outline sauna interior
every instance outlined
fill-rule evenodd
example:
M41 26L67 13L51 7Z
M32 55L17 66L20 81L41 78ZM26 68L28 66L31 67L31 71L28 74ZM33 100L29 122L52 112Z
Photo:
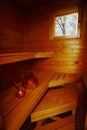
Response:
M87 113L86 115L87 107L87 58L87 1L85 0L35 0L1 0L0 3L0 130L87 130ZM64 16L74 13L76 13L75 18L73 15L73 23L67 24L66 25L68 29L67 31L71 31L71 28L75 22L75 27L72 32L77 33L74 35L57 35L56 32L64 27L64 21L60 22L58 18L65 18ZM58 30L55 29L58 28Z

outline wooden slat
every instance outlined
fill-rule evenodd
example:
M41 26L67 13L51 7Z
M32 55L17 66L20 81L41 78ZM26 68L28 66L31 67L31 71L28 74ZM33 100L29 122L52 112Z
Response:
M56 121L60 120L61 117L59 117L56 115L49 118L52 119Z
M58 72L55 72L51 80L57 80L58 74Z
M35 54L35 58L42 58L51 57L53 53L54 52L39 52Z
M49 83L49 88L52 87L58 86L71 83L75 82L79 77L79 75L73 74L69 74L65 73L67 74L63 73L56 73L58 74L58 78L56 80L55 77L52 77L52 78Z
M37 106L33 112L31 114L31 120L32 122L46 118L52 116L65 112L69 110L72 110L76 108L77 100L77 93L73 88L69 87L64 87L66 88L61 88L52 90L48 90L48 91L41 101Z

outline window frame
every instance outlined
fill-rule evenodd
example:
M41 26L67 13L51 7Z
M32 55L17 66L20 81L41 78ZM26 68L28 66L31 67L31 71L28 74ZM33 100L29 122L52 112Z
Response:
M49 29L50 32L49 37L50 35L49 39L64 39L69 38L67 39L72 38L80 38L80 29L81 31L80 24L80 18L79 13L80 15L79 10L79 8L77 7L71 7L73 8L68 8L59 10L51 11L50 16L50 29L49 27L50 31ZM77 12L78 14L78 23L77 32L77 36L72 37L74 36L55 36L55 19L57 16L61 16L74 13Z

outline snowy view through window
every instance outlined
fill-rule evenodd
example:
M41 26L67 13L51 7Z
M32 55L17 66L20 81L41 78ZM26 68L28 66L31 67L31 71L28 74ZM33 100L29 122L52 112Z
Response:
M78 22L78 13L77 12L75 13L69 14L61 16L59 16L55 17L55 36L67 36L76 37L77 36Z

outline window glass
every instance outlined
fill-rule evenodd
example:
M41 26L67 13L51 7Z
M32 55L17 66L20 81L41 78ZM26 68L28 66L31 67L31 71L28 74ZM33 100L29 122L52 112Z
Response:
M65 36L76 37L78 32L78 12L76 12L74 13L68 14L60 16L56 16L55 18L54 25L55 23L54 29L54 33L55 37L60 36Z

